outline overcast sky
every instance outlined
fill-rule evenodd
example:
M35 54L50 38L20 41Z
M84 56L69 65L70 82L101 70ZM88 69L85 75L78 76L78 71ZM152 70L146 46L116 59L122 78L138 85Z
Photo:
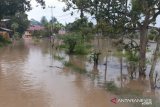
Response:
M66 11L68 12L63 12L63 10L62 10L65 5L64 3L60 2L57 0L45 0L46 4L46 8L44 9L40 8L42 7L40 6L37 7L37 2L36 4L35 0L32 0L32 5L33 9L29 12L27 12L28 16L29 19L33 18L39 21L40 21L40 20L42 16L46 16L49 21L51 17L51 9L47 7L50 6L55 6L55 8L53 10L53 16L55 16L58 20L60 22L63 24L67 23L72 22L76 19L74 18L78 18L79 16L79 14L78 13L74 11L74 15L72 16L69 14L72 12ZM156 26L159 27L160 27L160 17L157 18L157 22ZM92 18L89 19L92 20L94 22Z
M32 1L32 5L33 9L29 12L27 12L28 16L29 19L33 19L32 18L37 20L40 21L42 16L46 16L49 21L51 18L51 8L48 7L51 6L55 6L55 8L53 8L53 16L57 18L59 22L63 23L63 24L67 23L72 22L76 19L74 18L78 18L79 16L80 15L76 12L73 13L76 13L72 16L69 14L72 12L66 11L68 12L63 12L63 10L62 10L65 5L64 3L60 2L57 0L45 0L46 4L46 8L44 9L43 10L41 6L39 6L37 7L38 4L33 0Z

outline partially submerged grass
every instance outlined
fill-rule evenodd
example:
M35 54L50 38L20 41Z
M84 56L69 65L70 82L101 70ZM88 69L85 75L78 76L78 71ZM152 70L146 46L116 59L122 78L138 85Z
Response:
M4 38L0 35L0 47L2 47L8 44L9 44L13 43L11 41Z
M106 90L119 96L122 96L120 95L125 96L141 96L141 92L139 91L133 90L126 88L127 87L121 88L117 87L113 81L105 83L105 86L104 86Z
M118 87L115 85L113 81L105 83L105 88L106 90L114 93L118 91Z
M64 66L69 67L75 71L75 72L79 72L79 73L83 74L87 72L85 69L81 68L78 66L69 62L64 62Z
M79 55L87 55L89 53L88 49L89 51L89 47L88 47L85 45L84 45L80 44L82 45L78 45L75 47L75 51L74 54Z
M61 61L65 59L66 58L56 55L52 56L54 57L54 59Z

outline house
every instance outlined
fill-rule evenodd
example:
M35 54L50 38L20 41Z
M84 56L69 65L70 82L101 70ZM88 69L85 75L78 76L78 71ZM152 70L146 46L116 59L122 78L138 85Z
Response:
M11 19L3 19L1 20L0 21L0 36L4 36L2 37L5 38L7 40L8 40L12 37L10 36L13 35L13 31L7 28L6 27L6 22L10 20Z
M11 36L13 32L12 30L6 28L0 27L0 36L4 36L2 37L6 39L6 40L10 40Z
M32 37L32 32L36 31L40 31L46 29L42 26L38 25L31 25L33 26L29 26L29 27L25 32L23 36L24 38L28 38Z
M35 25L31 26L26 30L31 32L36 31L40 31L45 29L45 27L38 25Z
M63 35L67 33L66 32L65 28L61 28L58 32L59 35Z
M31 38L32 36L30 31L25 31L23 37L24 38Z

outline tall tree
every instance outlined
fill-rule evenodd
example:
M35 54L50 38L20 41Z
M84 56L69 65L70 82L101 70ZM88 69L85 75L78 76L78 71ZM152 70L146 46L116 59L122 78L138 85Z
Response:
M160 15L160 1L158 0L133 0L131 1L132 5L131 6L133 7L129 7L132 9L127 13L128 18L130 18L130 23L136 28L140 31L140 49L139 56L140 54L139 58L140 60L139 65L139 75L141 76L145 76L146 64L146 51L147 45L148 39L147 41L148 26L151 24L155 23L156 20L158 15Z
M6 23L7 28L11 28L11 26L13 22L18 24L19 25L17 29L17 32L19 32L21 36L24 32L24 30L25 32L28 27L29 23L29 22L27 14L25 13L19 12L21 13L17 13L13 16L3 17L11 20Z
M80 13L80 17L81 19L84 18L84 13L88 11L89 11L89 7L90 7L91 0L60 0L64 2L65 2L66 6L64 9L64 11L67 11L71 9L78 10Z
M128 29L135 30L139 30L140 34L140 40L139 59L140 59L139 66L139 75L141 76L145 76L146 64L146 57L147 39L148 26L155 23L156 20L158 15L160 15L160 1L158 0L99 0L98 3L102 5L98 6L98 9L94 8L92 10L95 12L94 15L99 18L105 19L107 23L109 23L114 29L121 28L125 28L126 32ZM95 11L97 10L98 12ZM125 29L121 29L123 30Z
M15 15L15 13L19 12L23 12L28 11L32 9L31 6L31 2L30 4L31 0L1 0L0 3L0 21L4 16L8 16ZM44 0L35 0L43 6L44 9L45 4Z
M41 21L40 21L43 26L46 26L48 23L48 21L46 17L44 16L42 16Z
M53 24L57 22L57 18L55 17L51 17L50 23L51 23Z
M148 26L152 24L154 25L158 16L159 14L160 16L160 0L97 0L99 1L95 0L64 0L66 3L68 11L70 8L75 9L77 9L81 11L81 17L82 17L84 12L90 12L93 16L94 14L97 21L101 20L105 21L108 25L109 26L111 26L111 32L116 33L122 32L130 30L139 30L140 34L139 62L139 75L141 76L145 76L146 66L146 55L147 41ZM117 30L118 28L118 32Z

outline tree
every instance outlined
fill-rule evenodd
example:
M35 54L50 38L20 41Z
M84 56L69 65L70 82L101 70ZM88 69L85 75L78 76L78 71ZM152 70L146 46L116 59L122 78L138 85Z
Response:
M17 32L19 32L20 35L22 35L26 30L28 28L29 22L27 14L23 13L19 12L21 13L16 13L15 16L11 16L3 17L11 20L7 22L6 23L7 28L10 28L11 30L11 24L12 26L13 22L18 24L19 25L17 29L16 28Z
M57 18L55 17L51 17L50 23L51 23L53 24L57 22Z
M64 2L65 2L66 6L64 9L64 11L67 11L71 9L71 8L79 11L80 13L80 17L81 19L84 18L84 12L85 12L89 11L89 7L91 2L91 0L60 0ZM73 15L73 12L72 13Z
M14 22L11 26L11 28L13 28L15 34L17 28L19 27L18 23L16 23Z
M89 12L96 17L97 23L101 20L105 21L107 24L107 25L111 27L111 32L113 32L114 34L115 30L117 34L122 33L123 33L130 30L133 31L138 30L140 33L140 37L139 56L139 75L141 76L145 76L146 64L146 51L148 38L147 37L148 30L148 26L152 24L154 25L157 18L160 13L160 1L158 0L89 0L87 3L87 0L81 0L83 1L77 0L63 0L66 2L67 8L68 9L72 8L73 9L77 9L81 11L81 13L88 12ZM83 15L82 13L81 17L81 19ZM83 6L83 10L82 8Z
M48 23L48 21L46 17L44 16L42 16L41 21L40 21L43 26L46 26Z
M63 24L62 24L58 22L54 24L53 27L53 31L56 33L58 33L61 28L63 28Z
M65 44L68 50L68 54L74 54L75 53L75 49L78 44L79 44L81 40L81 36L77 34L76 34L72 33L74 34L69 34L64 36L61 38Z
M95 11L97 10L93 10L95 15L100 19L104 19L113 29L120 28L124 28L119 31L125 32L123 31L133 30L131 31L139 30L140 34L140 40L139 59L140 59L139 66L139 75L141 76L145 76L146 64L146 57L147 39L148 26L152 24L155 24L157 17L160 13L160 1L158 0L104 0L99 0L100 6L98 6L98 12ZM90 7L93 8L93 6Z
M151 24L155 23L157 17L160 13L160 1L158 0L132 0L132 4L131 11L128 11L127 16L131 18L130 20L131 24L133 24L140 32L140 50L139 55L140 53L139 59L140 57L139 68L139 75L141 76L145 76L146 64L146 53L147 43L148 39L147 41L148 26Z
M26 0L1 0L0 5L0 20L5 16L10 16L14 15L18 12L23 12L28 11L32 9L31 7L31 3L30 2L32 1ZM45 4L44 0L36 0L38 4L39 2L43 7L44 9Z
M16 24L15 22L11 25L11 29L12 28L14 32L14 37L13 35L14 40L18 35L19 37L19 35L16 31L19 26L17 22Z
M156 48L153 54L153 57L150 71L149 75L152 79L153 77L153 76L155 69L158 58L159 51L160 49L159 50L160 44L160 29L157 29L158 33L154 31L150 32L155 36L156 36L157 39L156 40L157 43Z

